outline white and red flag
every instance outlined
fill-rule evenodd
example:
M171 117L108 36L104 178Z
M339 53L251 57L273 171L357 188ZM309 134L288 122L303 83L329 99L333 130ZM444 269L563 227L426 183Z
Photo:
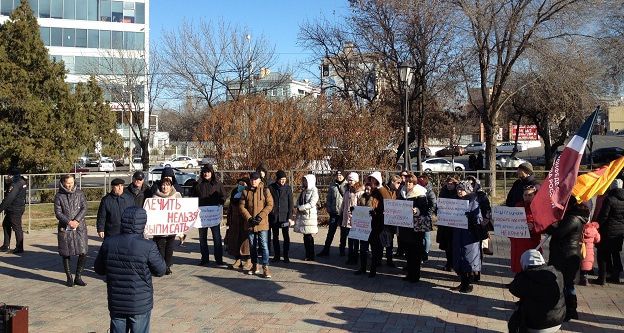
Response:
M531 210L533 213L535 221L535 232L540 233L544 231L550 225L562 219L574 186L576 182L581 161L589 138L591 134L593 125L598 113L596 109L587 119L579 130L569 142L561 153L556 159L548 175L538 191L534 199L531 204Z

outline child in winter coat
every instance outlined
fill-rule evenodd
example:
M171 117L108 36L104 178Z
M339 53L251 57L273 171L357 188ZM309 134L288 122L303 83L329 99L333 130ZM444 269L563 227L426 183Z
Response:
M599 225L597 222L591 222L584 225L583 236L583 241L585 248L585 255L581 262L581 266L580 275L579 285L587 286L587 280L586 275L593 270L594 260L595 256L594 245L600 242L600 235L598 231Z

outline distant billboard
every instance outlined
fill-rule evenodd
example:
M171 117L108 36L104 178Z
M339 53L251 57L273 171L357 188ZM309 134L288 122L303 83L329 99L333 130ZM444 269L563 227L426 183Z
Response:
M516 136L516 131L518 131L518 141L534 141L539 140L539 136L537 130L537 125L522 125L518 126L510 123L510 140L515 140Z

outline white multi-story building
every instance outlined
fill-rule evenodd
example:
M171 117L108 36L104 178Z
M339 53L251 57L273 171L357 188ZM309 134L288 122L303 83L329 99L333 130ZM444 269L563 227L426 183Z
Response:
M120 1L102 0L28 0L40 26L40 33L52 59L63 61L68 72L66 80L69 84L86 81L91 74L108 75L123 75L121 60L135 62L139 68L148 68L149 60L149 0ZM21 0L0 0L0 24L8 20L11 13L19 4ZM133 93L142 96L141 101L144 104L148 103L147 92L144 85L131 88ZM121 114L118 118L119 125L118 130L128 141L130 130L123 123ZM142 108L145 112L143 128L147 128L149 120L148 113L149 108L146 104ZM115 102L110 105L116 110ZM147 82L147 80L140 80L137 82Z
M250 88L253 94L262 94L266 95L267 99L280 100L309 96L316 98L320 93L320 88L312 84L307 80L294 80L290 74L284 74L273 72L266 68L262 68L259 74L254 77L251 87L248 87L238 81L228 81L228 88L227 99L231 100L236 96L246 94Z

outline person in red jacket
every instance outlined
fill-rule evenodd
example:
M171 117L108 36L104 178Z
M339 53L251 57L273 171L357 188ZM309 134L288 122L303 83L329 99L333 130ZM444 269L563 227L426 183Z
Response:
M537 248L541 240L541 235L533 232L534 217L530 207L533 199L538 189L539 185L529 185L525 187L523 194L523 201L516 206L520 207L524 207L525 210L531 238L510 238L511 254L511 268L512 272L517 273L521 272L522 268L520 260L523 253L528 250Z
M591 222L584 225L583 236L583 242L585 246L585 255L581 262L581 269L580 274L579 285L587 285L587 281L586 275L593 270L594 260L595 256L594 245L600 242L600 233L598 232L599 224L596 222Z

